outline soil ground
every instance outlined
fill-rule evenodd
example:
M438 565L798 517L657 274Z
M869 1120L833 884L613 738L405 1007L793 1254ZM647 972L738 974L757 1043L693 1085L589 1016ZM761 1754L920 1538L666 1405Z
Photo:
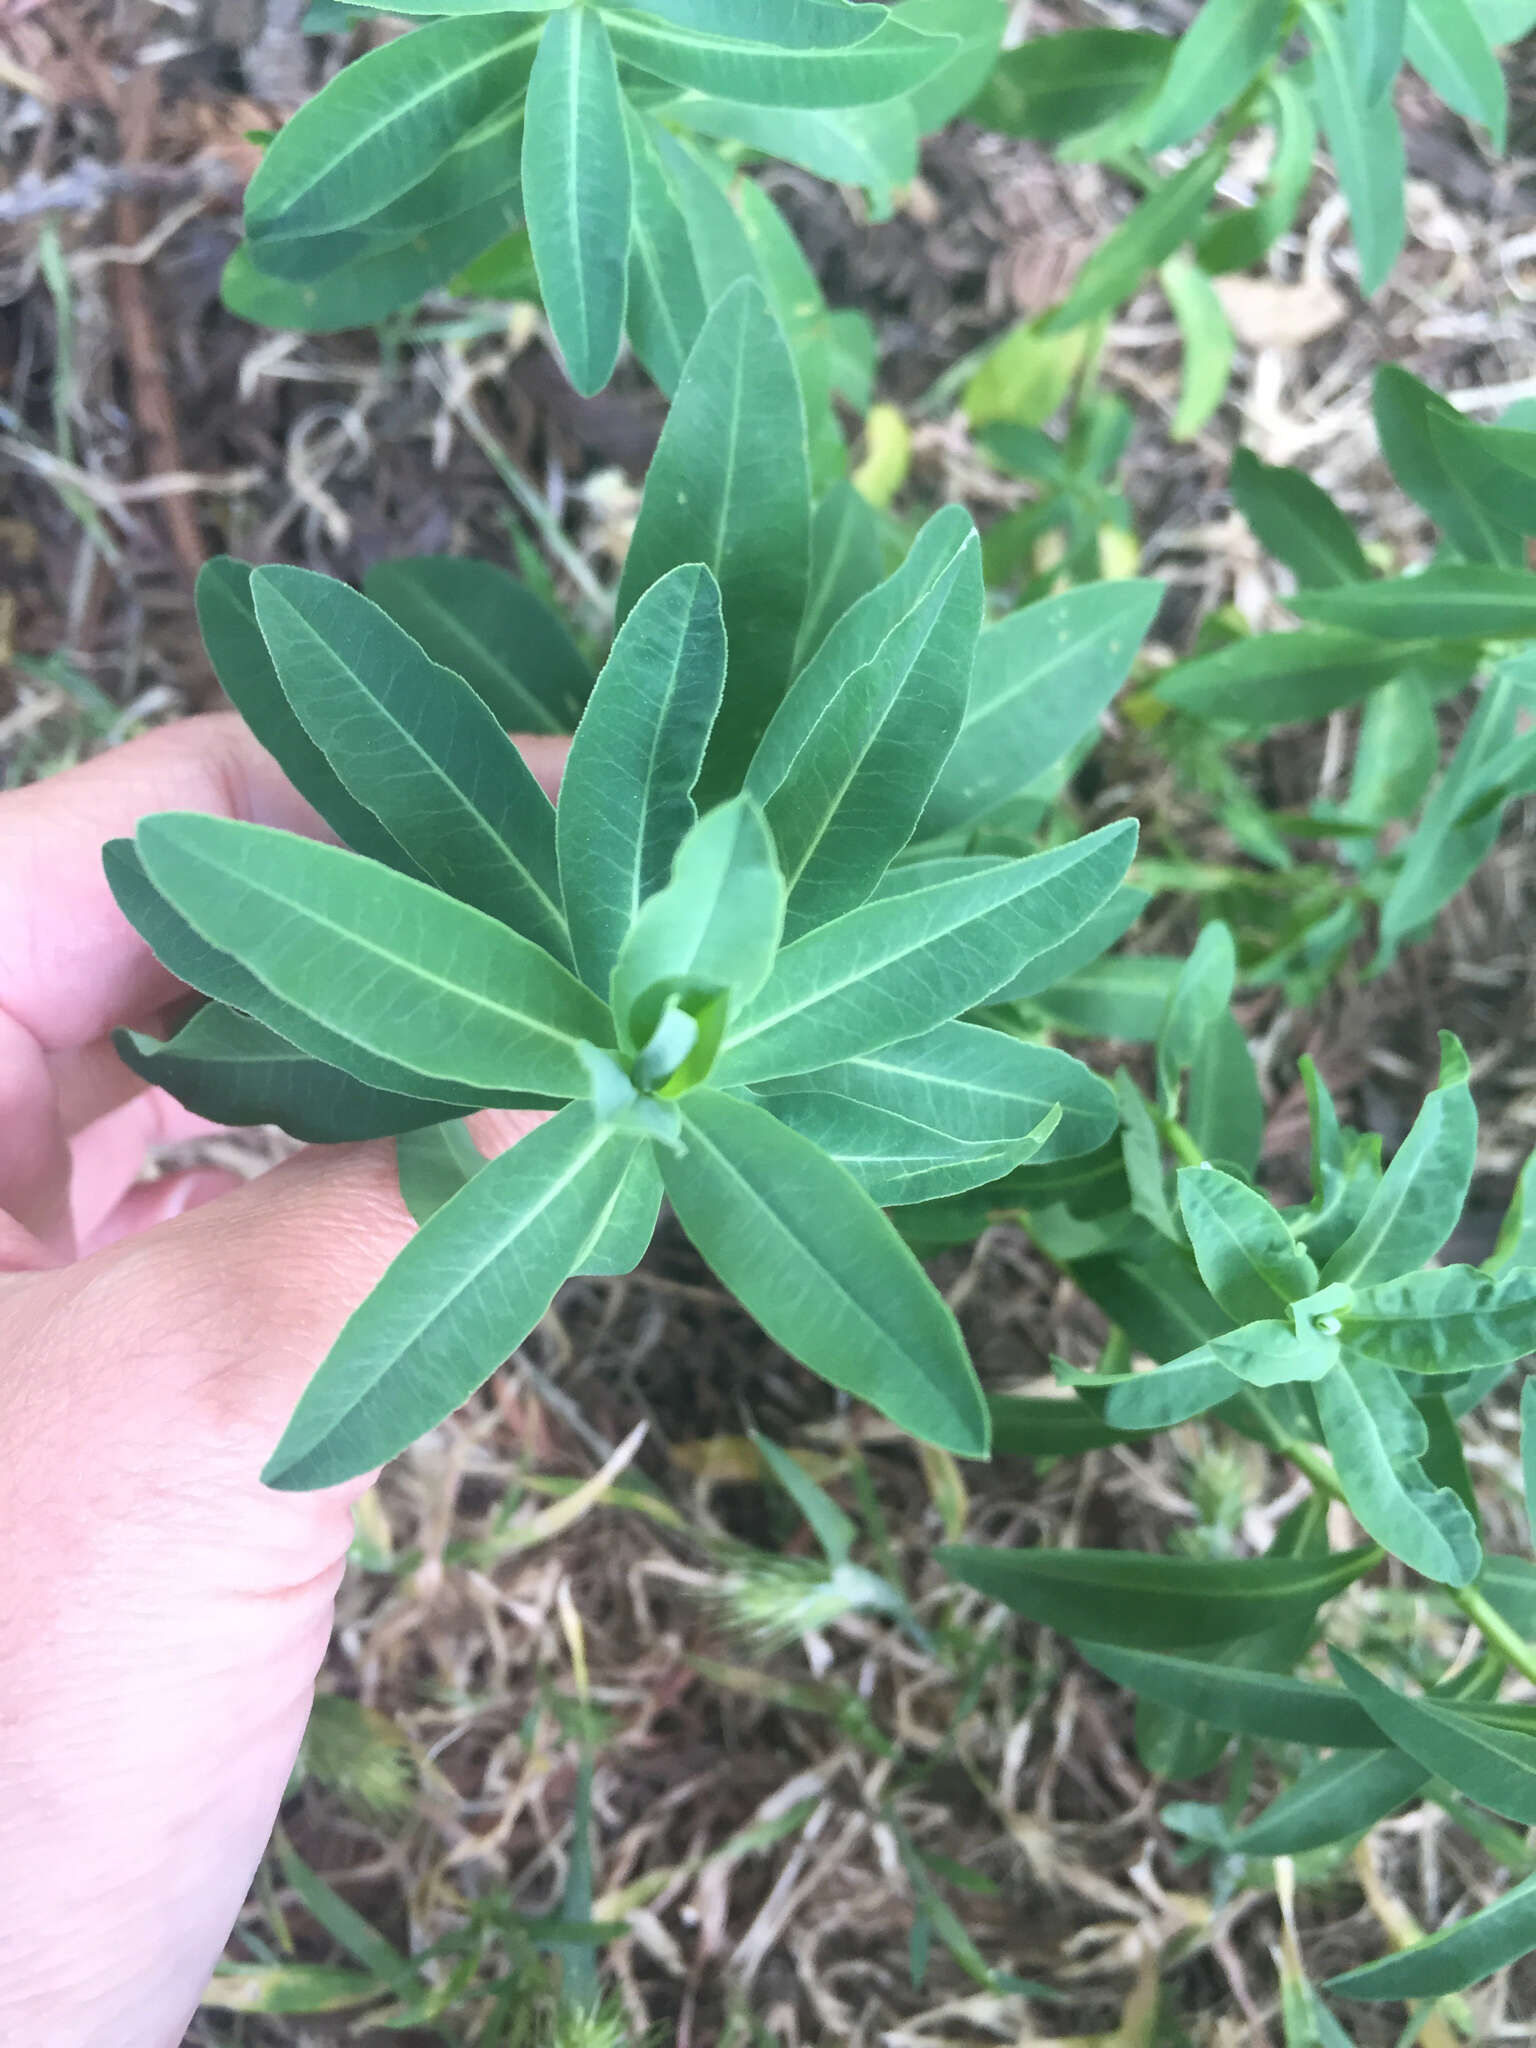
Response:
M1276 1900L1266 1881L1221 1887L1160 1818L1169 1799L1213 1794L1153 1780L1136 1759L1129 1707L1058 1641L947 1591L927 1557L940 1534L1165 1548L1195 1539L1189 1498L1247 1490L1261 1529L1281 1509L1285 1475L1189 1426L1152 1451L1111 1450L1057 1469L925 1465L768 1346L666 1229L639 1274L570 1286L518 1359L466 1411L385 1474L342 1609L323 1688L384 1715L366 1800L344 1770L311 1774L284 1813L293 1843L400 1946L418 1947L488 1902L548 1911L569 1855L576 1765L567 1600L579 1616L592 1699L606 1723L595 1782L597 1914L623 1911L633 1931L610 1955L630 2025L668 2043L1016 2043L1083 2035L1116 2042L1276 2043ZM381 555L457 551L528 563L595 629L661 412L638 375L591 402L573 398L530 318L442 304L414 335L267 336L225 315L216 295L258 129L312 90L340 44L298 35L291 0L0 0L0 445L0 765L13 783L218 700L189 609L196 566L218 550L358 576ZM1145 565L1179 593L1160 629L1173 648L1218 604L1277 619L1279 586L1225 496L1232 447L1303 464L1400 560L1422 555L1429 536L1377 459L1368 406L1372 365L1397 360L1486 416L1536 387L1536 94L1536 56L1516 59L1516 140L1500 163L1425 93L1407 90L1413 244L1388 289L1368 306L1356 291L1345 223L1326 174L1239 323L1245 341L1230 402L1195 442L1169 448L1179 355L1170 319L1153 294L1131 306L1112 334L1105 373L1139 415L1127 473ZM871 226L845 196L783 170L770 176L834 302L868 311L880 334L880 392L917 420L911 502L959 498L990 519L1000 493L933 384L970 351L1045 303L1128 200L1110 178L961 126L929 148L920 182L891 221ZM1432 940L1378 984L1347 983L1309 1014L1261 1011L1274 1171L1305 1147L1293 1063L1310 1046L1356 1118L1396 1140L1430 1076L1436 1027L1456 1028L1473 1052L1485 1128L1472 1235L1487 1234L1536 1129L1532 818L1523 815ZM733 1540L779 1547L791 1528L742 1456L747 1428L822 1454L843 1477L857 1452L918 1612L996 1650L966 1694L937 1659L882 1623L852 1622L770 1655L728 1628L719 1594ZM1427 1807L1378 1832L1374 1862L1301 1873L1302 1946L1317 1977L1378 1951L1394 1910L1431 1924L1486 1893L1492 1869ZM1058 1353L1090 1359L1096 1322L1016 1230L1000 1227L939 1268L989 1386L1028 1390ZM597 1506L556 1539L519 1548L505 1508L546 1506L549 1481L585 1477L643 1421L641 1507ZM938 1939L924 1974L911 1967L914 1888L903 1845L915 1845L988 1966L1047 1987L1044 1995L979 1988ZM197 2044L413 2040L344 2017L264 2021L207 2011L189 2036ZM230 1951L329 1957L326 1941L268 1874ZM1305 799L1347 759L1348 722L1254 759L1272 792ZM1474 1445L1496 1548L1524 1543L1507 1504L1515 1417L1496 1399ZM1106 732L1107 780L1146 815L1188 804L1131 733ZM1478 2039L1528 2039L1536 1983L1527 1966L1479 1998ZM1177 28L1188 6L1038 5L1035 28L1102 20ZM1393 2016L1354 2007L1349 2026L1364 2048L1395 2038ZM1361 1638L1395 1621L1390 1586L1361 1600ZM406 1803L385 1798L396 1741ZM1160 943L1187 929L1163 909Z

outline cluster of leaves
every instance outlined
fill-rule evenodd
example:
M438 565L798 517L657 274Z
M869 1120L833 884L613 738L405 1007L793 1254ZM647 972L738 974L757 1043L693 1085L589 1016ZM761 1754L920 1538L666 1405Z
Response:
M967 767L997 706L970 684L983 614L978 541L958 507L931 519L900 569L803 634L814 589L805 425L788 345L755 287L744 281L716 307L690 359L649 482L620 597L621 627L577 727L557 809L544 798L473 678L439 665L380 603L309 571L213 564L200 592L221 674L248 721L347 847L206 817L159 815L107 853L117 899L169 966L210 999L165 1047L125 1039L128 1061L212 1114L276 1122L310 1139L421 1132L402 1146L403 1181L424 1226L336 1342L266 1471L270 1484L323 1486L386 1460L462 1402L522 1341L569 1273L627 1271L650 1242L663 1190L703 1255L785 1348L920 1436L971 1456L987 1451L988 1415L953 1317L879 1207L948 1198L1022 1163L1070 1160L1103 1144L1115 1125L1109 1089L1063 1052L953 1021L964 1011L1052 973L1117 894L1135 846L1131 821L1025 857L925 854L970 800ZM472 1108L557 1108L518 1148L489 1164L441 1128Z
M1182 1779L1238 1752L1223 1806L1169 1812L1229 1873L1338 1848L1411 1800L1435 1799L1524 1878L1482 1914L1334 1987L1358 1998L1439 1998L1536 1944L1536 1877L1475 1809L1536 1823L1536 1715L1497 1700L1508 1667L1536 1681L1536 1570L1486 1552L1458 1425L1536 1344L1536 1183L1530 1175L1485 1266L1437 1265L1467 1198L1477 1137L1465 1055L1446 1038L1439 1083L1390 1164L1305 1068L1313 1137L1311 1198L1285 1207L1259 1184L1264 1105L1233 990L1271 980L1304 1001L1370 938L1377 972L1419 937L1492 846L1506 804L1533 789L1536 427L1521 409L1482 427L1395 368L1375 388L1382 451L1443 538L1427 571L1381 576L1344 514L1306 476L1238 455L1233 500L1295 582L1296 631L1256 635L1225 614L1123 703L1215 805L1240 854L1224 872L1136 842L1129 820L1081 835L1073 781L1158 609L1116 480L1132 419L1092 378L1104 322L1155 272L1187 338L1183 433L1220 404L1234 352L1212 278L1259 262L1297 217L1322 132L1353 215L1363 285L1382 282L1403 240L1403 158L1391 88L1403 61L1498 143L1506 104L1495 48L1536 23L1532 0L1206 0L1183 38L1104 29L1034 37L1002 55L1003 0L390 1L389 12L438 16L346 66L267 150L225 291L250 318L315 329L378 320L447 280L483 296L538 294L577 386L604 384L625 341L673 402L617 596L618 628L600 672L526 585L484 561L385 563L359 592L300 570L212 563L198 591L205 638L230 697L342 846L199 817L155 817L107 856L117 901L171 968L205 998L166 1044L124 1035L125 1061L213 1118L276 1124L313 1143L393 1134L417 1235L339 1338L267 1468L272 1485L318 1487L374 1466L452 1410L521 1342L568 1274L625 1272L644 1254L664 1194L705 1258L782 1346L928 1443L967 1456L1071 1456L1201 1419L1288 1460L1314 1488L1262 1557L947 1549L952 1576L1063 1634L1136 1697L1147 1766ZM1110 168L1146 193L1054 310L969 367L964 404L989 455L1039 495L984 538L952 507L908 536L849 485L836 399L868 402L873 351L867 323L834 312L742 153L773 153L891 203L924 133L958 110ZM1105 1355L1049 1399L986 1396L918 1256L1013 1217L1107 1319ZM739 1561L733 1597L767 1642L864 1610L927 1640L894 1576L855 1562L858 1528L779 1451L758 1447L817 1535L822 1560ZM1340 1601L1389 1555L1483 1631L1485 1657L1451 1674L1382 1643L1407 1691L1348 1655ZM1242 745L1281 727L1360 708L1348 796L1278 816L1241 774ZM1113 951L1154 891L1197 894L1205 929L1188 959ZM924 1930L992 1982L913 1848L896 1833ZM462 1122L477 1108L554 1111L516 1150L487 1163ZM557 806L526 771L506 732L576 733ZM1057 1039L1141 1044L1150 1081L1097 1079ZM1288 2039L1336 2044L1339 2024L1295 1971L1286 1977ZM1275 145L1263 185L1232 203L1236 150L1268 123ZM1259 1753L1293 1783L1244 1821ZM1473 681L1476 707L1442 766L1443 709ZM1337 1499L1373 1540L1332 1551L1324 1509ZM985 586L1013 588L1018 608L987 624ZM1076 391L1063 437L1043 424Z
M1088 258L1064 302L1018 333L1020 353L1054 341L1056 361L1072 333L1105 321L1155 273L1187 345L1181 428L1190 433L1213 413L1225 393L1234 358L1233 334L1212 279L1257 266L1294 224L1311 181L1320 136L1325 143L1353 224L1362 290L1372 294L1386 281L1405 243L1407 168L1393 85L1406 62L1450 108L1485 131L1494 149L1504 148L1509 98L1497 51L1536 27L1533 0L1204 0L1185 34L1174 38L1142 30L1098 28L1034 37L1002 55L967 114L986 126L1051 145L1065 161L1104 163L1144 193L1140 203ZM1273 136L1267 170L1239 205L1230 203L1236 156L1262 127Z

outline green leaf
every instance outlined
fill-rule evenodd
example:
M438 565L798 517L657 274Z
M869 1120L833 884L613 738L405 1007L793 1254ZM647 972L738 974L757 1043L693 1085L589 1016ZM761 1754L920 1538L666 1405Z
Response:
M497 117L523 97L541 28L492 18L435 22L384 44L352 63L292 117L265 153L247 191L245 217L254 259L269 269L281 243L322 236L363 223L420 183L478 126Z
M463 1091L459 1098L493 1103L520 1089L564 1097L586 1091L579 1042L608 1043L608 1017L596 998L538 947L482 913L351 854L267 828L192 814L167 813L141 821L136 844L151 883L211 946L237 954L253 976L251 1012L303 1048L327 1058L336 1038ZM278 1003L270 1013L264 999L268 990Z
M1119 1429L1102 1421L1090 1407L1075 1398L988 1395L994 1458L1009 1456L1040 1458L1075 1456L1116 1443L1140 1441L1147 1432Z
M668 884L645 901L620 948L612 977L612 1011L638 1049L657 1027L667 994L709 998L726 993L745 1006L767 978L778 947L784 916L784 888L762 813L744 795L711 811L682 839Z
M381 562L367 573L365 594L403 628L437 664L464 678L508 732L565 733L573 731L593 684L591 670L556 613L507 570L488 561L451 557L414 557Z
M1492 848L1499 830L1502 804L1486 800L1501 788L1516 756L1518 721L1527 701L1525 683L1517 663L1507 663L1497 669L1480 696L1448 766L1426 802L1381 912L1380 943L1372 971L1384 969L1401 944L1426 927L1471 875Z
M103 870L118 907L168 969L187 985L240 1012L261 1011L263 1024L295 1049L300 1038L308 1055L389 1096L441 1100L443 1115L462 1114L465 1107L454 1085L363 1050L346 1037L329 1031L279 999L241 961L213 946L168 902L151 881L132 840L112 840L103 847ZM509 1106L540 1105L547 1099L523 1094L497 1098Z
M401 1197L418 1226L423 1225L488 1164L462 1120L453 1120L397 1136L396 1159Z
M1233 458L1229 484L1235 504L1265 549L1290 569L1302 589L1322 589L1365 579L1371 572L1364 551L1351 525L1324 491L1302 470L1266 464L1246 448L1239 448Z
M1165 586L1149 579L1096 584L1030 605L982 633L977 649L968 700L959 733L920 823L925 838L972 824L1055 766L1091 731L1123 682L1161 601Z
M1343 1684L1392 1744L1414 1758L1426 1770L1496 1812L1529 1826L1536 1818L1536 1734L1498 1725L1464 1706L1426 1696L1410 1697L1392 1689L1344 1651L1334 1648L1329 1653Z
M966 1143L920 1119L828 1092L798 1091L792 1088L766 1096L765 1105L777 1118L850 1173L867 1194L883 1208L945 1198L991 1182L1021 1162L1039 1155L1060 1117L1055 1107L1046 1110L1028 1131L986 1144Z
M265 1484L291 1492L335 1485L387 1461L456 1409L524 1340L579 1257L636 1141L595 1125L589 1107L572 1103L478 1173L416 1233L345 1327L303 1395L262 1476Z
M1536 1349L1536 1270L1514 1269L1493 1277L1466 1265L1420 1271L1364 1289L1355 1289L1345 1322L1345 1340L1353 1351L1398 1370L1422 1373L1456 1373L1511 1363Z
M796 372L782 331L756 286L742 281L716 303L689 359L646 481L646 492L619 590L619 617L625 619L645 590L678 564L703 562L719 583L730 655L724 699L711 744L703 795L735 790L787 685L807 590L810 505L804 414Z
M624 111L632 184L632 212L627 285L627 330L636 354L664 393L672 397L707 315L707 304L683 214L670 179L655 148L650 128L626 101Z
M1229 1010L1218 1018L1206 1036L1189 1075L1184 1120L1186 1128L1205 1157L1230 1162L1251 1178L1257 1167L1264 1136L1265 1108L1254 1061L1241 1025Z
M794 671L798 674L818 651L830 629L881 580L881 549L879 529L872 507L846 479L833 487L815 508L810 535L810 576L805 609L795 656Z
M1171 957L1146 954L1127 954L1101 960L1040 992L1039 1005L1054 1027L1079 1036L1120 1038L1131 1042L1149 1042L1156 1037L1172 986L1183 963Z
M1134 292L1146 274L1157 267L1194 236L1213 197L1226 162L1226 149L1218 147L1208 150L1158 184L1085 260L1066 301L1042 322L1042 332L1051 333L1078 326L1113 311Z
M644 13L686 30L727 39L777 46L793 51L847 48L867 41L879 25L879 19L845 0L642 0L633 0ZM631 4L631 0L616 0L619 5Z
M1527 428L1479 425L1448 406L1426 410L1424 421L1433 450L1448 473L1454 477L1460 497L1472 501L1491 524L1521 535L1536 532L1536 435Z
M1474 470L1468 490L1458 475L1459 463L1441 450L1443 442L1455 448L1467 425L1449 402L1398 365L1388 364L1377 370L1373 387L1373 413L1382 452L1399 484L1439 525L1461 553L1472 560L1520 567L1524 558L1520 540L1507 522L1482 502L1477 489L1478 473Z
M1210 722L1252 733L1319 719L1362 699L1380 684L1397 677L1412 660L1412 651L1359 634L1323 628L1245 638L1212 653L1177 663L1157 680L1153 693L1165 702Z
M1292 227L1311 182L1317 143L1317 125L1309 100L1293 74L1281 72L1269 78L1264 99L1275 132L1274 151L1261 194L1255 205L1223 211L1210 219L1197 238L1197 254L1202 267L1213 275L1249 270L1259 265L1275 242Z
M1444 565L1412 576L1383 579L1305 593L1291 600L1292 608L1307 619L1385 640L1408 641L1431 638L1486 639L1528 637L1536 633L1536 576L1512 569L1473 563Z
M1238 1324L1282 1315L1290 1302L1316 1290L1317 1270L1265 1197L1217 1168L1184 1168L1177 1177L1180 1208L1200 1274L1216 1300Z
M877 218L890 215L894 189L916 177L919 131L910 99L897 99L876 106L827 109L762 108L740 101L690 94L667 108L668 118L697 133L739 142L753 149L798 165L830 181L867 189Z
M595 1230L572 1268L580 1276L616 1276L630 1273L640 1264L655 1234L663 1192L660 1172L652 1145L641 1145L630 1157L629 1162L602 1211Z
M1467 0L1409 0L1405 41L1407 59L1443 101L1470 122L1479 123L1488 130L1493 150L1501 155L1507 146L1508 96L1503 73L1488 37Z
M1534 1874L1476 1913L1412 1947L1329 1979L1328 1988L1344 1996L1367 2000L1435 1998L1469 1988L1529 1954L1536 1945L1536 1878Z
M382 610L346 585L306 569L280 567L257 570L250 585L256 613L285 696L349 792L372 810L425 875L450 895L494 917L567 963L571 952L560 900L553 808L494 716L461 678L434 663Z
M631 181L624 108L614 56L602 15L585 5L557 11L547 20L529 80L523 139L522 179L526 217L545 307L572 384L590 396L606 385L616 363L624 329L631 216Z
M1036 999L1049 1003L1058 984L1095 962L1128 931L1150 899L1147 892L1125 884L1076 933L1035 958L1021 973L994 993L989 1002L998 1005Z
M1470 1066L1456 1038L1442 1031L1440 1078L1383 1176L1356 1228L1326 1263L1320 1276L1325 1286L1341 1280L1358 1289L1408 1273L1435 1256L1459 1221L1476 1160L1477 1116L1469 1088Z
M1236 339L1222 302L1205 270L1189 257L1178 253L1161 264L1158 276L1179 328L1183 351L1183 370L1180 397L1170 429L1174 441L1193 440L1213 417L1226 396L1236 356Z
M1406 168L1402 133L1390 93L1371 104L1364 102L1356 86L1354 59L1342 17L1322 0L1302 0L1303 17L1313 54L1312 96L1317 115L1330 149L1340 188L1348 203L1360 262L1362 288L1371 295L1384 284L1395 264L1406 237L1405 190Z
M117 1054L131 1071L213 1122L235 1125L273 1124L305 1143L333 1143L368 1139L416 1129L454 1116L454 1104L400 1095L366 1085L347 1072L299 1050L254 1019L215 1001L200 1009L165 1043L126 1030L113 1034Z
M1038 953L1079 927L1108 899L1123 877L1134 847L1135 823L1124 820L1056 850L861 906L783 949L764 988L733 1024L719 1071L720 1082L748 1083L811 1070L910 1038L985 1000Z
M928 521L899 572L854 604L831 629L778 707L748 767L745 788L762 806L779 852L790 899L785 929L789 941L864 901L912 833L961 724L983 607L979 540L964 509L951 506Z
M221 1964L201 1994L199 2007L210 2010L275 2015L347 2011L379 1999L383 1990L375 1974L315 1964Z
M919 34L888 16L851 47L806 42L786 47L779 40L790 31L786 22L773 37L712 34L659 19L648 10L647 15L609 12L608 27L618 58L675 85L764 107L823 108L862 107L897 98L921 84L931 69L953 54L953 38Z
M241 243L232 251L219 282L223 303L235 316L259 325L322 335L376 324L403 308L413 306L425 293L445 285L519 228L521 193L516 189L475 203L457 215L401 243L370 241L360 254L326 269L322 276L296 280L275 276L257 266L249 243ZM309 248L296 242L283 248Z
M1252 1823L1233 1832L1229 1845L1235 1853L1253 1856L1298 1855L1361 1835L1416 1797L1429 1783L1432 1774L1395 1748L1371 1746L1316 1760ZM1292 1731L1281 1728L1278 1739L1287 1739ZM1371 1723L1379 1743L1385 1740Z
M1152 102L1175 54L1174 39L1156 34L1105 29L1082 29L1034 36L1002 55L986 85L967 112L972 120L1012 136L1057 144Z
M1229 926L1217 919L1204 926L1170 993L1155 1044L1159 1087L1164 1111L1171 1114L1177 1106L1180 1075L1197 1060L1208 1037L1228 1008L1236 981L1236 949Z
M1291 0L1206 0L1190 25L1177 39L1167 76L1145 119L1141 146L1154 153L1189 140L1232 104L1285 39L1291 24Z
M1286 1618L1309 1615L1371 1567L1378 1553L1368 1547L1318 1558L1266 1557L1239 1560L1164 1556L1125 1551L1026 1549L1007 1550L942 1546L935 1554L938 1562L955 1577L1029 1619L1074 1638L1132 1649L1164 1650L1170 1645L1192 1648L1260 1633Z
M1385 1739L1369 1716L1344 1690L1277 1673L1161 1651L1112 1646L1073 1634L1082 1657L1114 1683L1142 1699L1188 1714L1219 1729L1276 1741L1380 1752Z
M750 1438L769 1473L788 1493L818 1541L828 1562L835 1567L848 1559L859 1534L858 1527L810 1477L792 1457L759 1432L751 1431Z
M641 905L665 884L679 847L697 820L692 795L725 681L726 643L718 588L708 568L688 564L670 572L640 598L620 630L576 734L564 773L556 821L560 872L577 966L588 984L606 998L614 964Z
M251 731L296 788L338 835L358 852L420 878L421 871L373 813L347 790L298 718L283 689L257 620L251 587L253 572L250 566L227 556L208 561L197 578L196 603L199 625L218 679Z
M1403 60L1407 10L1406 0L1345 0L1344 18L1346 38L1354 47L1356 86L1365 104L1373 105L1390 91Z
M964 1143L987 1145L1028 1136L1050 1109L1060 1107L1061 1117L1036 1157L1044 1161L1079 1157L1102 1146L1115 1128L1115 1103L1107 1085L1078 1061L1054 1048L1029 1044L996 1031L952 1021L920 1036L844 1062L805 1073L784 1084L770 1084L768 1094L821 1092L909 1117Z
M871 1404L913 1434L964 1456L985 1456L988 1443L988 1413L954 1319L888 1221L846 1173L756 1105L704 1089L682 1099L685 1151L661 1158L663 1180L682 1226L718 1275L776 1342L829 1381Z
M1324 1440L1331 1454L1347 1504L1366 1531L1394 1555L1427 1578L1453 1586L1466 1586L1477 1577L1482 1555L1473 1518L1452 1489L1432 1486L1420 1463L1429 1446L1429 1431L1401 1382L1389 1368L1346 1356L1314 1389Z

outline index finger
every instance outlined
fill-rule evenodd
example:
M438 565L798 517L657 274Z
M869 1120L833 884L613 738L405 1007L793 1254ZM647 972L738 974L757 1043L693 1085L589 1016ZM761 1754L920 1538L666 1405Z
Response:
M0 796L0 1009L48 1053L89 1045L120 1023L137 1021L178 993L182 986L156 959L116 906L102 870L101 847L110 838L131 835L144 815L169 809L202 811L318 836L326 829L236 715L216 712L155 730L58 776Z

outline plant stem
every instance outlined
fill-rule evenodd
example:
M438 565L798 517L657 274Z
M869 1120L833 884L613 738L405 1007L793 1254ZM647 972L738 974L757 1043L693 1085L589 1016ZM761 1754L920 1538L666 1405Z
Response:
M1446 1588L1454 1602L1481 1633L1487 1645L1530 1682L1536 1685L1536 1647L1517 1633L1475 1587ZM1250 1398L1249 1406L1260 1413L1269 1432L1272 1448L1293 1463L1318 1490L1339 1501L1344 1497L1332 1465L1321 1453L1276 1428L1260 1401Z
M1159 1119L1162 1135L1169 1148L1184 1166L1199 1166L1205 1163L1205 1156L1187 1129L1176 1119L1170 1116L1164 1116Z

